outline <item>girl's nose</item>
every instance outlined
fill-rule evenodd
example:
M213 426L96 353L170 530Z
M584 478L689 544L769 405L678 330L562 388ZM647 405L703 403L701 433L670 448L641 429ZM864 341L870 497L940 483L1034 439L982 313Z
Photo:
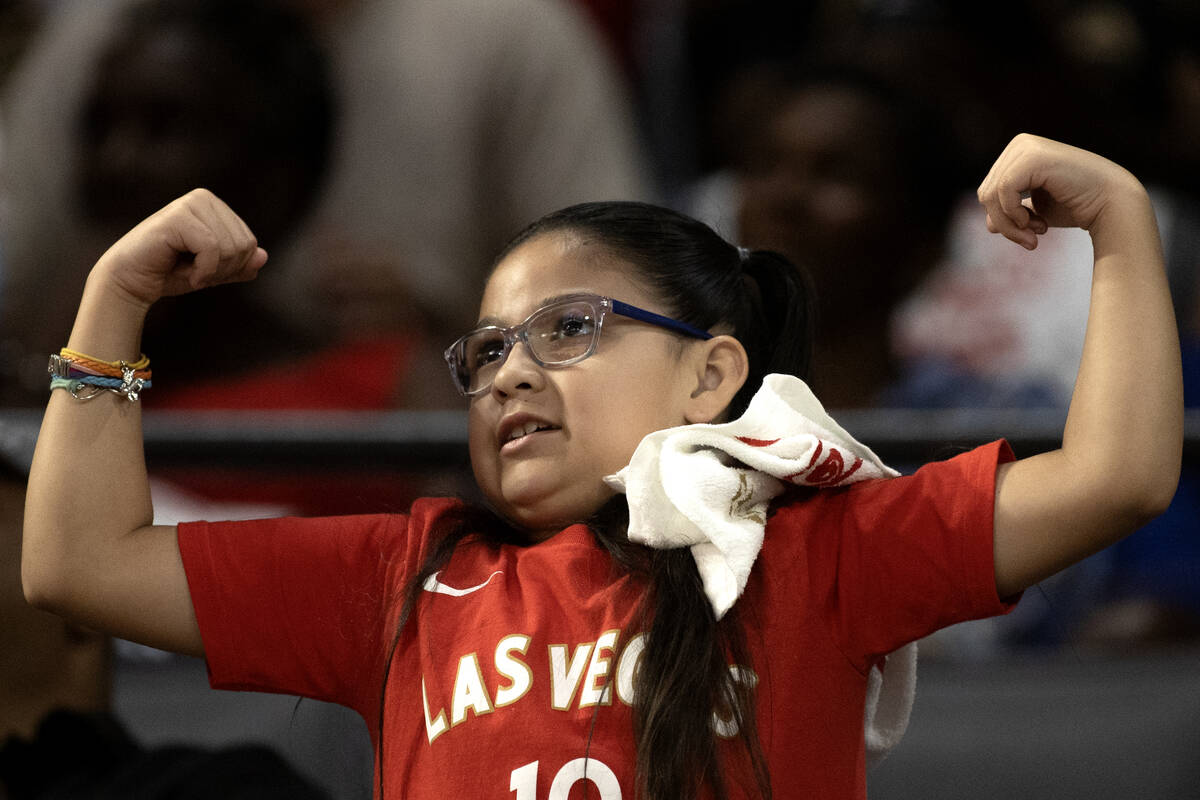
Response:
M529 354L528 346L521 341L513 345L504 362L495 374L491 390L500 400L522 391L537 391L545 386L544 368L535 362Z

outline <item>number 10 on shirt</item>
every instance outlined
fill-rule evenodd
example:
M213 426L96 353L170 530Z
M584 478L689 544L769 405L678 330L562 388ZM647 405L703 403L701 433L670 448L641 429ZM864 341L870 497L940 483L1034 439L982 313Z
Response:
M555 774L547 800L568 800L571 788L580 780L588 780L597 788L600 800L621 800L622 794L619 782L614 772L602 762L594 758L578 758L568 762ZM512 770L510 781L510 791L515 792L515 800L543 800L535 796L539 771L539 762L535 761Z

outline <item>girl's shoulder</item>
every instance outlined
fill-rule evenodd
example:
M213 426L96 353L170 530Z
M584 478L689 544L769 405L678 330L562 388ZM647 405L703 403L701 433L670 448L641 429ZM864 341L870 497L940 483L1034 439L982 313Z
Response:
M420 497L413 501L407 515L411 525L419 527L426 527L441 519L460 515L470 507L463 499L450 496L433 496L429 497Z
M773 503L769 526L800 525L807 529L829 524L843 529L848 522L868 520L890 524L921 513L923 509L932 512L965 506L975 507L990 513L994 494L997 467L1015 458L1006 441L997 440L937 461L926 463L914 471L892 478L871 479L832 488L791 487Z

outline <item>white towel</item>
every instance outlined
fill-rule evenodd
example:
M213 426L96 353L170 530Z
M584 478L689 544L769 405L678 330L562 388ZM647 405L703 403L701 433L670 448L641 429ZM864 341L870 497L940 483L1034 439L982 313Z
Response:
M661 430L644 437L627 466L604 480L613 488L627 494L630 512L629 539L659 549L690 547L709 600L719 620L742 592L761 546L769 503L790 484L826 488L871 478L893 477L898 474L833 421L805 383L792 375L768 375L741 418L724 424L696 424ZM907 725L915 687L916 649L912 643L869 672L864 728L869 763L873 765L900 739Z

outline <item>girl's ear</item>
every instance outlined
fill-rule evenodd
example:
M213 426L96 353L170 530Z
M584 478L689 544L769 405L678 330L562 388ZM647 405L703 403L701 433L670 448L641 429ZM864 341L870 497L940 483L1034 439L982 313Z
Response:
M748 357L740 341L730 335L719 335L695 344L692 356L696 382L694 390L686 402L685 417L688 423L710 423L718 420L745 382L748 374Z

